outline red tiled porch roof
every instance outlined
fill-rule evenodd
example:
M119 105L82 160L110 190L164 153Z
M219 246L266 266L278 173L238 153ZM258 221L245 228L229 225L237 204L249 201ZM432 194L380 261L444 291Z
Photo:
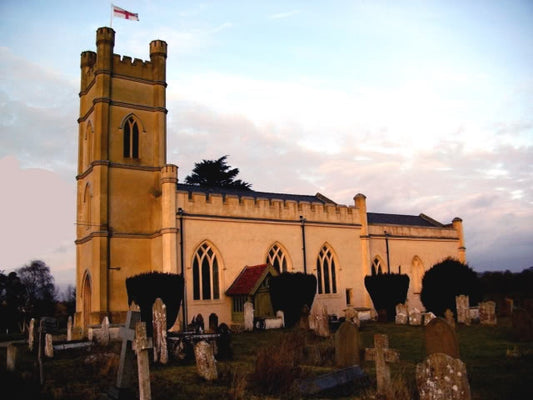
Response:
M241 272L226 292L226 295L230 296L245 295L253 295L252 291L257 288L264 278L270 269L273 274L277 275L277 271L271 266L267 264L260 264L262 265L249 266L245 266Z

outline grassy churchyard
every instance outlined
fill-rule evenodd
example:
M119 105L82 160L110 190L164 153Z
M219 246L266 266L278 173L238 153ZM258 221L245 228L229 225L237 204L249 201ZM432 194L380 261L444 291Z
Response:
M302 397L295 389L294 380L317 376L334 370L335 359L334 338L317 338L313 333L296 330L280 329L274 330L236 333L232 335L232 359L217 361L218 379L210 382L203 381L198 375L194 361L179 361L171 357L168 365L150 364L151 395L153 400L206 399L295 399L302 398L325 399L377 399L376 390L375 363L370 361L361 361L361 366L368 378L323 393ZM121 344L117 342L105 347L95 345L90 352L83 350L66 351L44 362L45 384L39 389L39 374L35 355L28 352L26 345L20 345L17 351L16 372L6 371L6 347L1 347L0 385L3 393L18 393L12 398L68 399L99 400L108 399L103 395L115 383ZM500 318L497 326L484 326L477 324L469 326L458 325L456 329L459 345L460 357L466 365L472 398L476 400L533 399L533 342L517 342L513 340L510 319ZM373 347L374 333L388 334L390 348L400 352L399 362L390 364L394 400L416 399L415 366L424 359L424 327L364 321L360 329L361 349Z

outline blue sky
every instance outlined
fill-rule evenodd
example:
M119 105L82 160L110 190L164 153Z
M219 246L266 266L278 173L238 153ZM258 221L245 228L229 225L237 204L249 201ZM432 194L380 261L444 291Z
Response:
M475 270L521 270L533 265L533 1L372 0L330 1L180 1L116 0L116 5L139 14L140 22L112 19L116 34L115 53L148 60L149 41L160 38L168 43L169 54L167 62L168 162L178 164L180 180L190 173L195 161L229 155L229 161L256 190L308 194L319 192L340 203L352 205L355 193L365 193L369 211L410 214L424 213L446 224L457 216L464 220L468 262ZM4 195L0 200L0 270L16 269L33 259L43 259L50 265L58 283L73 283L75 267L75 186L80 52L95 49L95 29L110 25L110 1L3 1L0 5L0 182Z

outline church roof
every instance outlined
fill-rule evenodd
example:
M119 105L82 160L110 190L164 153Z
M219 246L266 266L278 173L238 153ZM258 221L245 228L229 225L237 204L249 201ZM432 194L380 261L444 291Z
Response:
M373 225L404 225L411 226L434 227L443 227L444 225L437 221L423 214L417 216L411 215L389 214L368 212L367 215L368 224Z
M268 264L260 264L262 265L250 266L245 266L244 268L226 292L226 295L232 296L243 295L253 295L257 289L269 272L273 275L277 275L277 271L273 267Z
M230 195L241 197L251 197L255 199L261 198L268 199L274 199L287 201L308 202L316 202L324 204L328 203L333 204L335 203L319 193L315 195L302 195L281 193L261 192L250 190L235 189L231 188L211 187L207 187L188 184L178 183L177 188L178 191L186 191L190 193L196 192L197 193L203 193L207 195L213 194Z

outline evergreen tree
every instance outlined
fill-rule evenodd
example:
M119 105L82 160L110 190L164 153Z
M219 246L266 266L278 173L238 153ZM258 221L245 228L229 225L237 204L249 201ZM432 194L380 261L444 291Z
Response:
M199 163L195 163L195 166L191 174L185 178L185 183L207 187L211 187L234 188L244 190L251 190L251 184L243 181L239 179L235 179L239 172L239 168L232 168L227 163L227 155L226 155L216 160L204 160Z

